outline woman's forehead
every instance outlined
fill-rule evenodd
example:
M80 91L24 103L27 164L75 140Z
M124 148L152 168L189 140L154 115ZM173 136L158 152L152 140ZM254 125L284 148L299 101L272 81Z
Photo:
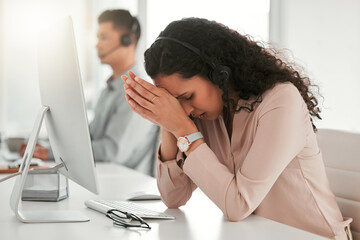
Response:
M171 74L173 75L163 76L159 76L156 78L154 80L155 85L158 87L164 88L169 91L172 95L176 97L190 91L193 91L195 87L197 81L198 80L194 77L187 79L186 79L182 77L178 74Z
M180 83L184 80L183 79L180 75L176 73L177 74L165 75L158 75L154 80L155 85L159 87L172 86L170 85L177 84L182 84Z

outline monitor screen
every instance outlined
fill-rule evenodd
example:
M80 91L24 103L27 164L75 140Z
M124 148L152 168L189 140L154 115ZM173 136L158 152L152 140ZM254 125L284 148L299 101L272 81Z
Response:
M51 169L42 169L46 171L51 171L59 169L61 173L85 188L95 193L99 193L88 123L85 106L84 97L76 49L72 21L69 17L41 33L38 40L38 62L40 93L42 105L37 117L25 151L22 164L19 169L20 176L17 177L10 199L10 206L19 220L23 222L76 222L89 221L88 217L80 211L48 210L26 210L20 209L21 194L25 184L31 160L44 117L51 145L57 165Z
M82 86L72 21L70 16L40 33L38 39L38 65L41 100L43 106L50 107L45 116L46 127L49 137L50 143L55 159L56 163L64 163L65 167L61 168L60 172L67 177L85 188L95 193L98 193L98 188L91 142Z

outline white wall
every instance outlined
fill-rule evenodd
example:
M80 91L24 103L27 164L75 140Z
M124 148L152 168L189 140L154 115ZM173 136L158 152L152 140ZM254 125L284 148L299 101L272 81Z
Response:
M360 18L360 0L346 0L342 1L336 0L272 0L270 14L270 41L274 42L279 48L288 48L302 65L306 68L314 83L320 85L320 92L324 97L324 101L320 98L322 105L322 114L323 120L315 122L317 126L323 128L341 129L346 130L360 132Z
M38 86L37 55L36 51L37 47L37 33L44 28L48 27L51 23L56 22L69 15L73 16L75 32L78 48L82 76L86 78L85 64L86 54L85 55L87 32L86 13L88 0L76 1L67 0L59 1L35 0L30 1L24 0L2 0L2 14L3 33L1 36L1 43L3 63L1 79L3 83L1 87L1 94L6 107L1 114L5 116L3 127L8 135L19 134L26 134L30 132L33 126L35 117L41 106L40 101Z
M266 41L268 40L268 27L269 5L269 0L185 0L178 1L161 0L147 0L148 12L147 11L148 16L147 27L148 31L147 46L149 47L163 29L171 22L186 17L199 17L206 18L217 21L237 30L241 33L245 33Z

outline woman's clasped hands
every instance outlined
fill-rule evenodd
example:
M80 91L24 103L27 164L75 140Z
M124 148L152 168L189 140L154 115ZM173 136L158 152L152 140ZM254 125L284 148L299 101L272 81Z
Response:
M197 129L195 125L184 110L179 101L165 89L160 87L155 86L144 80L136 76L133 72L129 71L129 76L122 75L122 78L125 82L124 88L125 88L127 102L133 111L157 125L164 128L170 132L176 137L183 136L193 129Z

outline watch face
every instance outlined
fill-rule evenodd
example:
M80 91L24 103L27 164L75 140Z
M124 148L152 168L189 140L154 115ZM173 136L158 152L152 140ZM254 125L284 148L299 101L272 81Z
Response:
M188 140L184 137L179 137L177 141L177 145L180 151L184 152L188 150L189 146L189 144Z

